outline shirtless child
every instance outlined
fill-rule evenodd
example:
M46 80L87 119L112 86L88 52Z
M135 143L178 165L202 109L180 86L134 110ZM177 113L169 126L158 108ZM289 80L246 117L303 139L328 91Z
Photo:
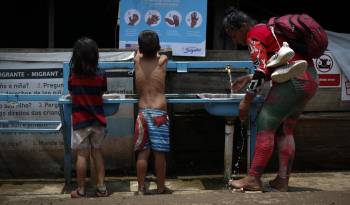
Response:
M148 30L144 30L139 35L138 39L139 49L134 59L135 65L136 90L139 96L139 103L138 105L139 111L135 125L134 141L135 151L137 154L137 160L136 164L139 193L144 194L154 193L155 194L161 194L167 191L165 186L166 168L166 164L165 153L170 151L169 134L169 119L167 113L167 105L165 95L165 80L166 74L167 56L158 54L160 47L158 35L154 31ZM146 189L145 182L145 178L147 173L148 161L151 151L154 155L155 163L155 168L157 180L157 189L151 192Z

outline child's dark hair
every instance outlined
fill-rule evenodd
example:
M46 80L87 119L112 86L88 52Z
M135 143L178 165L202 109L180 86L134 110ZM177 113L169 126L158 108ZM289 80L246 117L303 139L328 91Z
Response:
M84 37L77 40L74 45L72 55L70 62L70 70L76 75L93 75L98 71L98 67L99 53L97 43L93 40L89 38L85 37Z
M160 49L159 37L158 37L157 33L151 30L144 30L139 34L138 39L139 50L143 55L145 57L155 57Z
M256 23L256 21L246 14L244 12L240 11L233 7L229 7L225 12L225 16L223 20L223 27L225 31L236 30L241 28L243 24L243 23L247 23L251 25L255 25Z

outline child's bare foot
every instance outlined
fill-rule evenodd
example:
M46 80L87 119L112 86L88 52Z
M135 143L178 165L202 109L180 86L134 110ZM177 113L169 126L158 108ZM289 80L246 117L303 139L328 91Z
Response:
M262 191L262 183L260 179L260 178L252 176L246 176L245 178L238 180L229 180L228 184L234 188L239 189L241 189L249 191Z
M285 178L281 178L281 177L277 175L275 179L270 181L269 182L270 187L278 191L282 192L286 192L288 191L288 187L289 177Z

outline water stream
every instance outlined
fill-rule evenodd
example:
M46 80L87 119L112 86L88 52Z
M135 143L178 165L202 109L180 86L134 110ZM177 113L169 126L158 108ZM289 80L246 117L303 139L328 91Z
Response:
M234 93L232 86L233 82L232 81L231 71L231 67L230 66L226 66L228 67L225 67L225 72L226 70L229 78L230 86L231 94Z
M240 170L240 166L242 162L243 151L244 149L245 141L244 134L243 130L244 131L243 125L241 122L240 129L240 135L241 143L237 145L237 151L238 149L237 155L238 153L236 163L234 163L233 174L234 175L238 175Z

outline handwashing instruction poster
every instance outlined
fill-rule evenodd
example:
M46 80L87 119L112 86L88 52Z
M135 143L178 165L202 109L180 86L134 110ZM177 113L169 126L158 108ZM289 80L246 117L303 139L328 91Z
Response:
M137 48L137 39L140 32L147 29L157 32L159 36L162 49L171 47L173 55L182 56L205 56L206 42L206 30L207 8L207 0L124 0L120 0L119 16L120 20L119 43L120 48Z

